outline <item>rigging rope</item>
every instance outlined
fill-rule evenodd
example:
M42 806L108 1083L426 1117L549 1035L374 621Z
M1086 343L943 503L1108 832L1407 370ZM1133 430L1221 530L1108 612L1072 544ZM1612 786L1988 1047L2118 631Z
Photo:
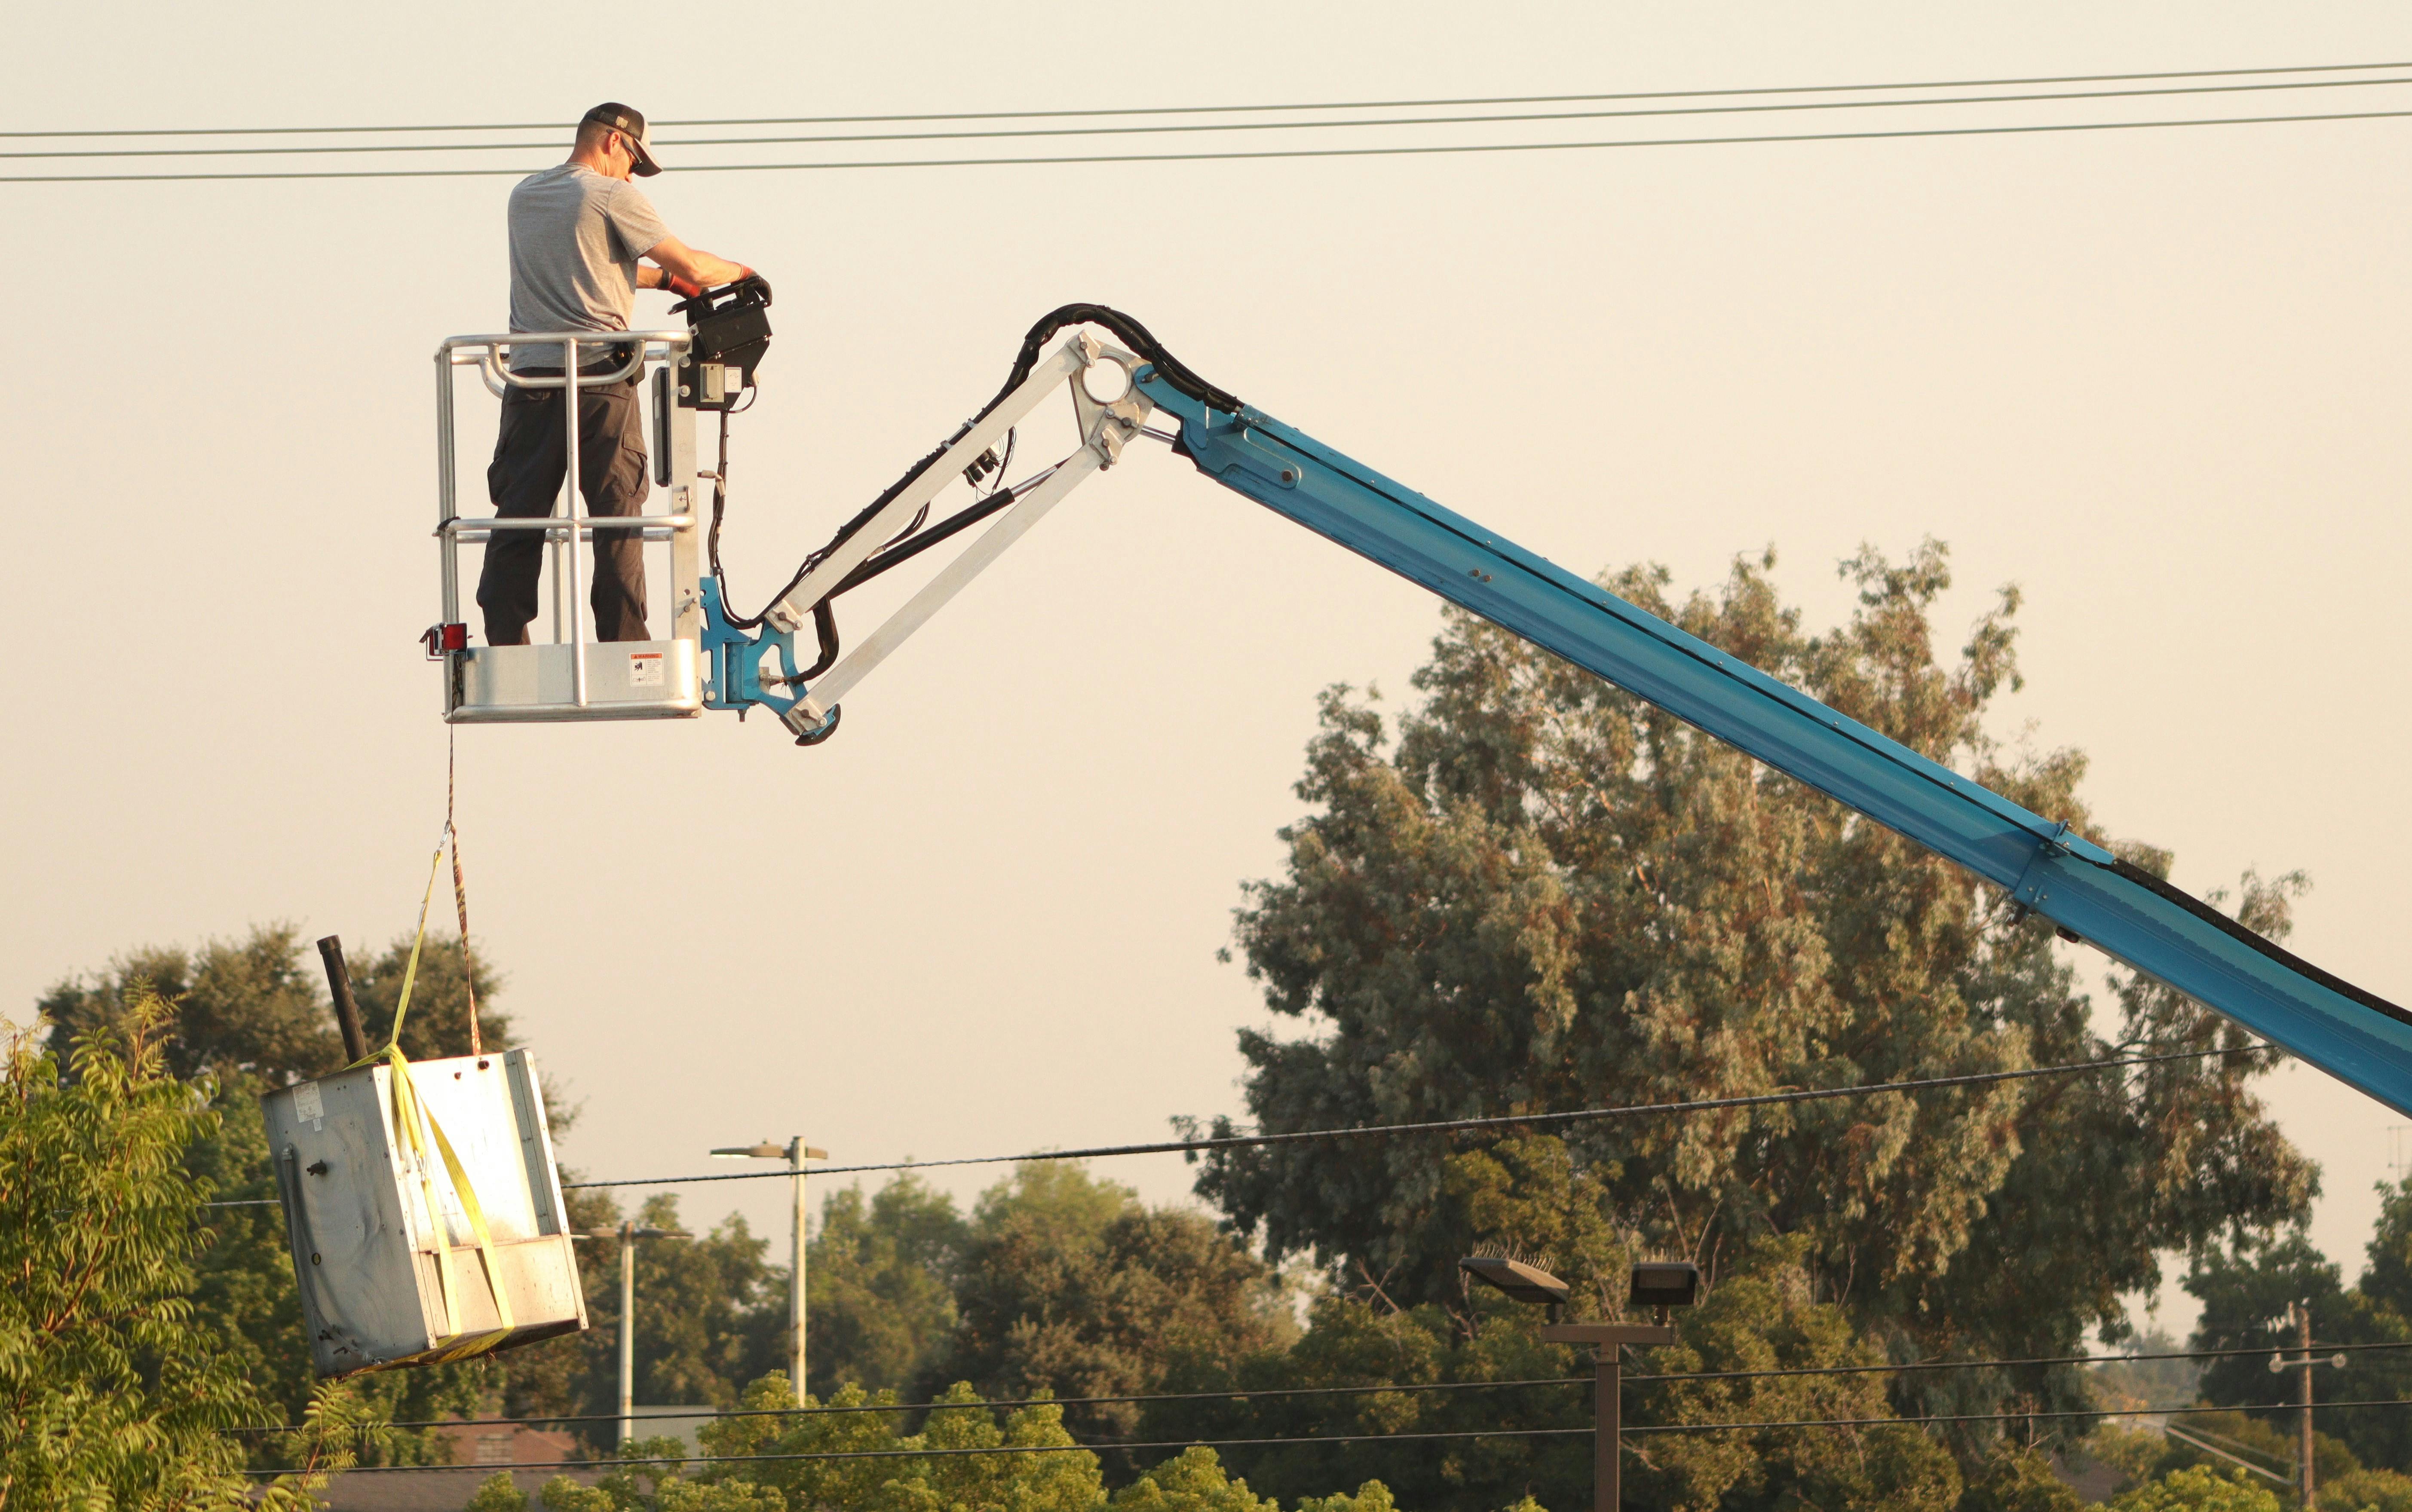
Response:
M445 832L449 849L459 930L458 945L462 962L466 1006L470 1056L483 1057L480 1029L475 988L459 831L455 816L457 754L456 727L448 724L448 771Z

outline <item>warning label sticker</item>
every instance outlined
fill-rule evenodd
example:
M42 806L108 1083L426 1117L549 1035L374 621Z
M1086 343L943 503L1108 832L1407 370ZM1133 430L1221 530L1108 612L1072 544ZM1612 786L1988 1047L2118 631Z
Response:
M661 686L665 685L664 654L658 652L629 653L629 683L632 687Z
M321 1090L316 1082L303 1082L293 1089L296 1118L306 1121L316 1121L323 1118L324 1114Z

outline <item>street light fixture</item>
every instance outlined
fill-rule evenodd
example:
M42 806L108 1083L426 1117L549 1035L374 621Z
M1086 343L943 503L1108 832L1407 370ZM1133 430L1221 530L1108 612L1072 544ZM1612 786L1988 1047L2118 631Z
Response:
M1628 1304L1655 1309L1656 1324L1559 1321L1572 1287L1539 1266L1498 1256L1469 1256L1460 1260L1460 1270L1518 1300L1548 1307L1548 1322L1539 1334L1544 1342L1592 1345L1595 1352L1595 1462L1594 1512L1621 1512L1621 1350L1627 1345L1667 1345L1676 1342L1676 1332L1669 1319L1669 1309L1697 1303L1699 1280L1698 1267L1685 1262L1646 1262L1633 1267Z
M619 1373L618 1377L619 1426L618 1442L624 1446L633 1438L634 1313L634 1261L636 1242L640 1240L671 1239L693 1239L692 1233L636 1224L631 1219L613 1228L599 1228L577 1232L573 1239L618 1240L621 1291L619 1331Z
M783 1147L765 1140L750 1147L727 1147L712 1150L713 1156L730 1158L783 1159L789 1165L792 1181L791 1247L791 1290L788 1323L788 1356L791 1385L800 1406L804 1396L806 1358L805 1317L807 1211L804 1161L829 1159L828 1152L805 1144L799 1135Z
M1471 1256L1461 1259L1459 1268L1516 1300L1549 1307L1548 1321L1556 1324L1571 1293L1568 1284L1538 1267L1503 1256Z

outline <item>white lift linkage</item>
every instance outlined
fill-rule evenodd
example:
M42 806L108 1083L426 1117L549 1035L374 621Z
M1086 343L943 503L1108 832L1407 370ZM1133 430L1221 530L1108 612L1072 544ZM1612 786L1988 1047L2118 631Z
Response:
M780 715L802 737L821 728L840 699L1083 480L1119 462L1125 444L1142 432L1154 406L1135 382L1142 360L1083 330L1063 343L1012 393L942 451L938 459L860 528L803 575L764 615L772 625L791 635L808 624L814 608L922 510L944 487L1063 385L1071 389L1081 437L1081 448L1031 486L973 543Z

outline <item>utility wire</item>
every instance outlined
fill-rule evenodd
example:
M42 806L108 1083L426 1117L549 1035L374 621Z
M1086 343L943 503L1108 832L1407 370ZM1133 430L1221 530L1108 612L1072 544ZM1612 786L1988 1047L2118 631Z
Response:
M715 1456L651 1457L516 1463L508 1470L577 1469L593 1471L657 1464L710 1466L743 1462L816 1461L1097 1451L1246 1447L1294 1445L1328 1446L1507 1437L1531 1438L1595 1434L1592 1427L1581 1427L1205 1440L1192 1439L1145 1442L1100 1441L1065 1445L1018 1446L969 1448L912 1448ZM2056 1419L2177 1416L2247 1411L2303 1410L2302 1403L2281 1402L2259 1406L2192 1406L1849 1418L1623 1426L1622 1434L1929 1425ZM429 1464L360 1467L331 1474L346 1475L493 1469L482 1465ZM2407 1406L2412 1399L2313 1402L2316 1409ZM289 1469L245 1472L254 1478L306 1473Z
M1398 156L1927 139L2387 120L2412 116L2412 110L2368 111L1866 131L1534 142L1139 154L1115 154L681 165L681 173L1058 166ZM318 169L0 176L0 183L58 183L416 179L523 176L553 164L458 169Z
M1592 1376L1475 1382L1450 1382L1376 1386L1267 1388L1258 1390L1126 1395L1073 1398L987 1399L969 1402L837 1405L762 1409L709 1410L676 1415L689 1420L765 1417L802 1417L875 1413L909 1413L978 1409L998 1410L1037 1406L1071 1406L1344 1395L1359 1395L1591 1385ZM360 1425L359 1431L449 1427L616 1422L623 1420L619 1413L431 1420ZM308 1432L307 1425L270 1425L220 1430L227 1435Z
M2018 1069L1819 1089L1816 1088L1720 1098L1454 1120L1044 1151L1013 1154L809 1167L809 1175L824 1176L1179 1152L1185 1153L1390 1135L1450 1133L1798 1104L1880 1094L1919 1092L2257 1052L2268 1047L2249 1046L2227 1050L2174 1051ZM790 1179L796 1171L784 1167L670 1177L563 1182L564 1191ZM263 1198L203 1203L204 1208L275 1206L278 1199Z
M990 1156L812 1167L810 1174L819 1176L1176 1152L1186 1153L1382 1136L1465 1132L1789 1105L1882 1094L1917 1092L2003 1082L2256 1052L2265 1047L2252 1046L2221 1050L2188 1050L1833 1088L1816 1088L1728 1097L1477 1118L1280 1133L1268 1133ZM794 1172L785 1167L771 1170L716 1173L685 1177L563 1183L566 1190L788 1178Z
M1670 107L1646 109L1298 121L1265 121L996 128L983 130L666 139L655 147L781 145L1112 136L1151 134L1341 129L1435 125L1520 124L1589 120L2074 101L2412 84L2412 77L2397 77L2178 86L2131 90ZM33 160L523 151L541 145L523 142L474 142L466 143L398 143L0 151L0 160Z
M2128 1409L2087 1409L1837 1419L1625 1426L1624 1434L1728 1431L1753 1431L1789 1428L1949 1424L1984 1422L2174 1416L2219 1413L2301 1411L2308 1404L2289 1402L2261 1404L2201 1405ZM2318 1402L2307 1405L2319 1410L2352 1408L2412 1406L2412 1399L2372 1399L2368 1400Z
M1973 1360L1916 1361L1860 1366L1812 1367L1664 1374L1624 1374L1625 1382L1671 1382L1873 1373L1905 1373L1954 1370L2026 1368L2051 1366L2110 1364L2175 1359L2204 1359L2253 1356L2278 1351L2278 1346L2265 1345L2238 1348L2112 1355L2046 1357ZM2323 1354L2412 1348L2412 1343L2388 1343L2322 1345Z
M1421 1383L1066 1398L994 1399L971 1402L841 1405L768 1409L714 1410L679 1415L689 1419L816 1417L880 1412L890 1413L1211 1401L1251 1401L1255 1399L1590 1386L1593 1376L1489 1381ZM1855 1374L2209 1358L2260 1355L2272 1346L2125 1355L2080 1356L1653 1374L1624 1373L1625 1384ZM358 1431L452 1427L617 1422L622 1414L601 1414L405 1421L363 1425ZM307 1425L265 1425L221 1430L229 1435L307 1432ZM2412 1349L2412 1342L2318 1346L2327 1352Z
M2412 61L2373 63L1867 83L1530 95L1099 109L1076 109L795 117L656 120L651 125L667 128L875 124L978 120L1036 119L1491 106L1961 88L2012 87L2367 71L2412 67ZM32 130L0 131L0 139L383 134L484 131L564 131L561 121L396 125L262 126Z
M869 1460L1095 1451L1100 1449L1142 1450L1201 1446L1213 1448L1285 1444L1335 1445L1382 1440L1394 1441L1504 1437L1533 1437L1594 1432L1587 1428L1518 1429L1397 1434L1369 1434L1328 1437L1140 1442L1102 1441L1059 1445L810 1452L728 1456L651 1457L517 1463L502 1467L447 1464L364 1466L330 1474L403 1473L488 1468L607 1470L637 1464L705 1465L743 1462ZM297 1469L244 1472L253 1478L306 1473Z

